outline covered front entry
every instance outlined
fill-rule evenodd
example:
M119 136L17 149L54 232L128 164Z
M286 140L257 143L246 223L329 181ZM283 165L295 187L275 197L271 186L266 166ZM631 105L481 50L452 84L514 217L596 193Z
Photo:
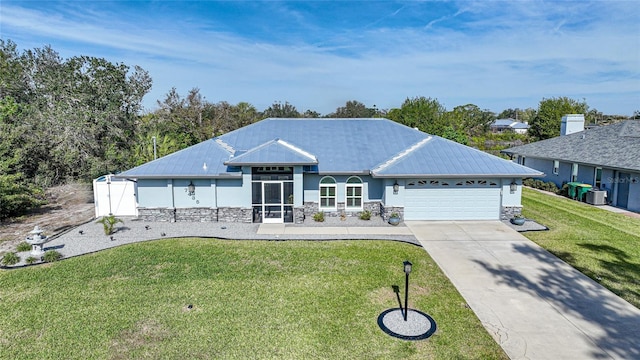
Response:
M405 220L496 220L500 218L500 207L501 199L499 181L495 179L469 179L465 180L451 179L415 179L407 182L406 187L404 216Z
M269 167L256 167L252 168L252 190L253 222L270 223L274 223L293 222L293 167L288 167L267 166Z

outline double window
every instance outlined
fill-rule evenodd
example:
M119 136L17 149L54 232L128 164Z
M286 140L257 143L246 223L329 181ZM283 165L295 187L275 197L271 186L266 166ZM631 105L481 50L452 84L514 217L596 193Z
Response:
M333 177L327 176L320 179L319 190L319 206L320 210L337 210L337 182ZM344 196L345 206L345 210L361 210L363 207L363 181L358 177L354 176L347 179Z

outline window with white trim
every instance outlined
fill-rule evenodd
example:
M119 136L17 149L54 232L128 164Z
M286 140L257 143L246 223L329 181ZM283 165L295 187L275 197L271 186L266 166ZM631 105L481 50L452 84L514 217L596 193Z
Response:
M574 163L572 165L572 169L571 182L576 182L578 179L578 164Z
M553 167L553 174L558 175L559 171L559 162L558 160L554 160Z
M320 180L319 193L319 210L336 210L336 189L337 187L335 179L332 177L326 176L328 177L324 177Z
M362 180L358 177L354 176L347 179L346 186L346 201L345 208L349 210L350 209L355 209L360 210L363 208L362 193L363 187Z

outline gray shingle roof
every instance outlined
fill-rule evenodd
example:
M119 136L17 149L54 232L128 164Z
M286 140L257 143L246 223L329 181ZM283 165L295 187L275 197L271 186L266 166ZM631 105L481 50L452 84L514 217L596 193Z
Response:
M291 119L269 118L132 169L119 174L124 177L225 177L237 174L239 165L278 164L317 165L317 172L330 174L349 173L371 173L375 176L490 176L499 177L542 176L540 172L442 138L430 135L386 119ZM207 169L202 167L206 161Z
M635 171L640 171L640 120L628 120L616 124L594 128L529 144L506 149L501 152L528 157L563 161Z

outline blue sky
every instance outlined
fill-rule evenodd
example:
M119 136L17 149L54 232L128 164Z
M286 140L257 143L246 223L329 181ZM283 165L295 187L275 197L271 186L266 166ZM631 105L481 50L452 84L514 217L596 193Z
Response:
M276 101L292 103L300 111L311 109L326 115L351 99L381 109L398 108L407 97L422 96L436 98L448 109L469 103L497 112L510 108L536 108L543 98L566 96L578 100L585 99L590 107L608 114L630 115L640 107L640 5L633 1L298 1L65 1L21 1L1 0L0 5L0 35L17 43L21 50L49 45L64 58L79 55L95 56L131 66L138 65L149 72L153 80L153 88L143 101L148 111L174 86L183 95L196 86L207 101L249 102L262 111Z

